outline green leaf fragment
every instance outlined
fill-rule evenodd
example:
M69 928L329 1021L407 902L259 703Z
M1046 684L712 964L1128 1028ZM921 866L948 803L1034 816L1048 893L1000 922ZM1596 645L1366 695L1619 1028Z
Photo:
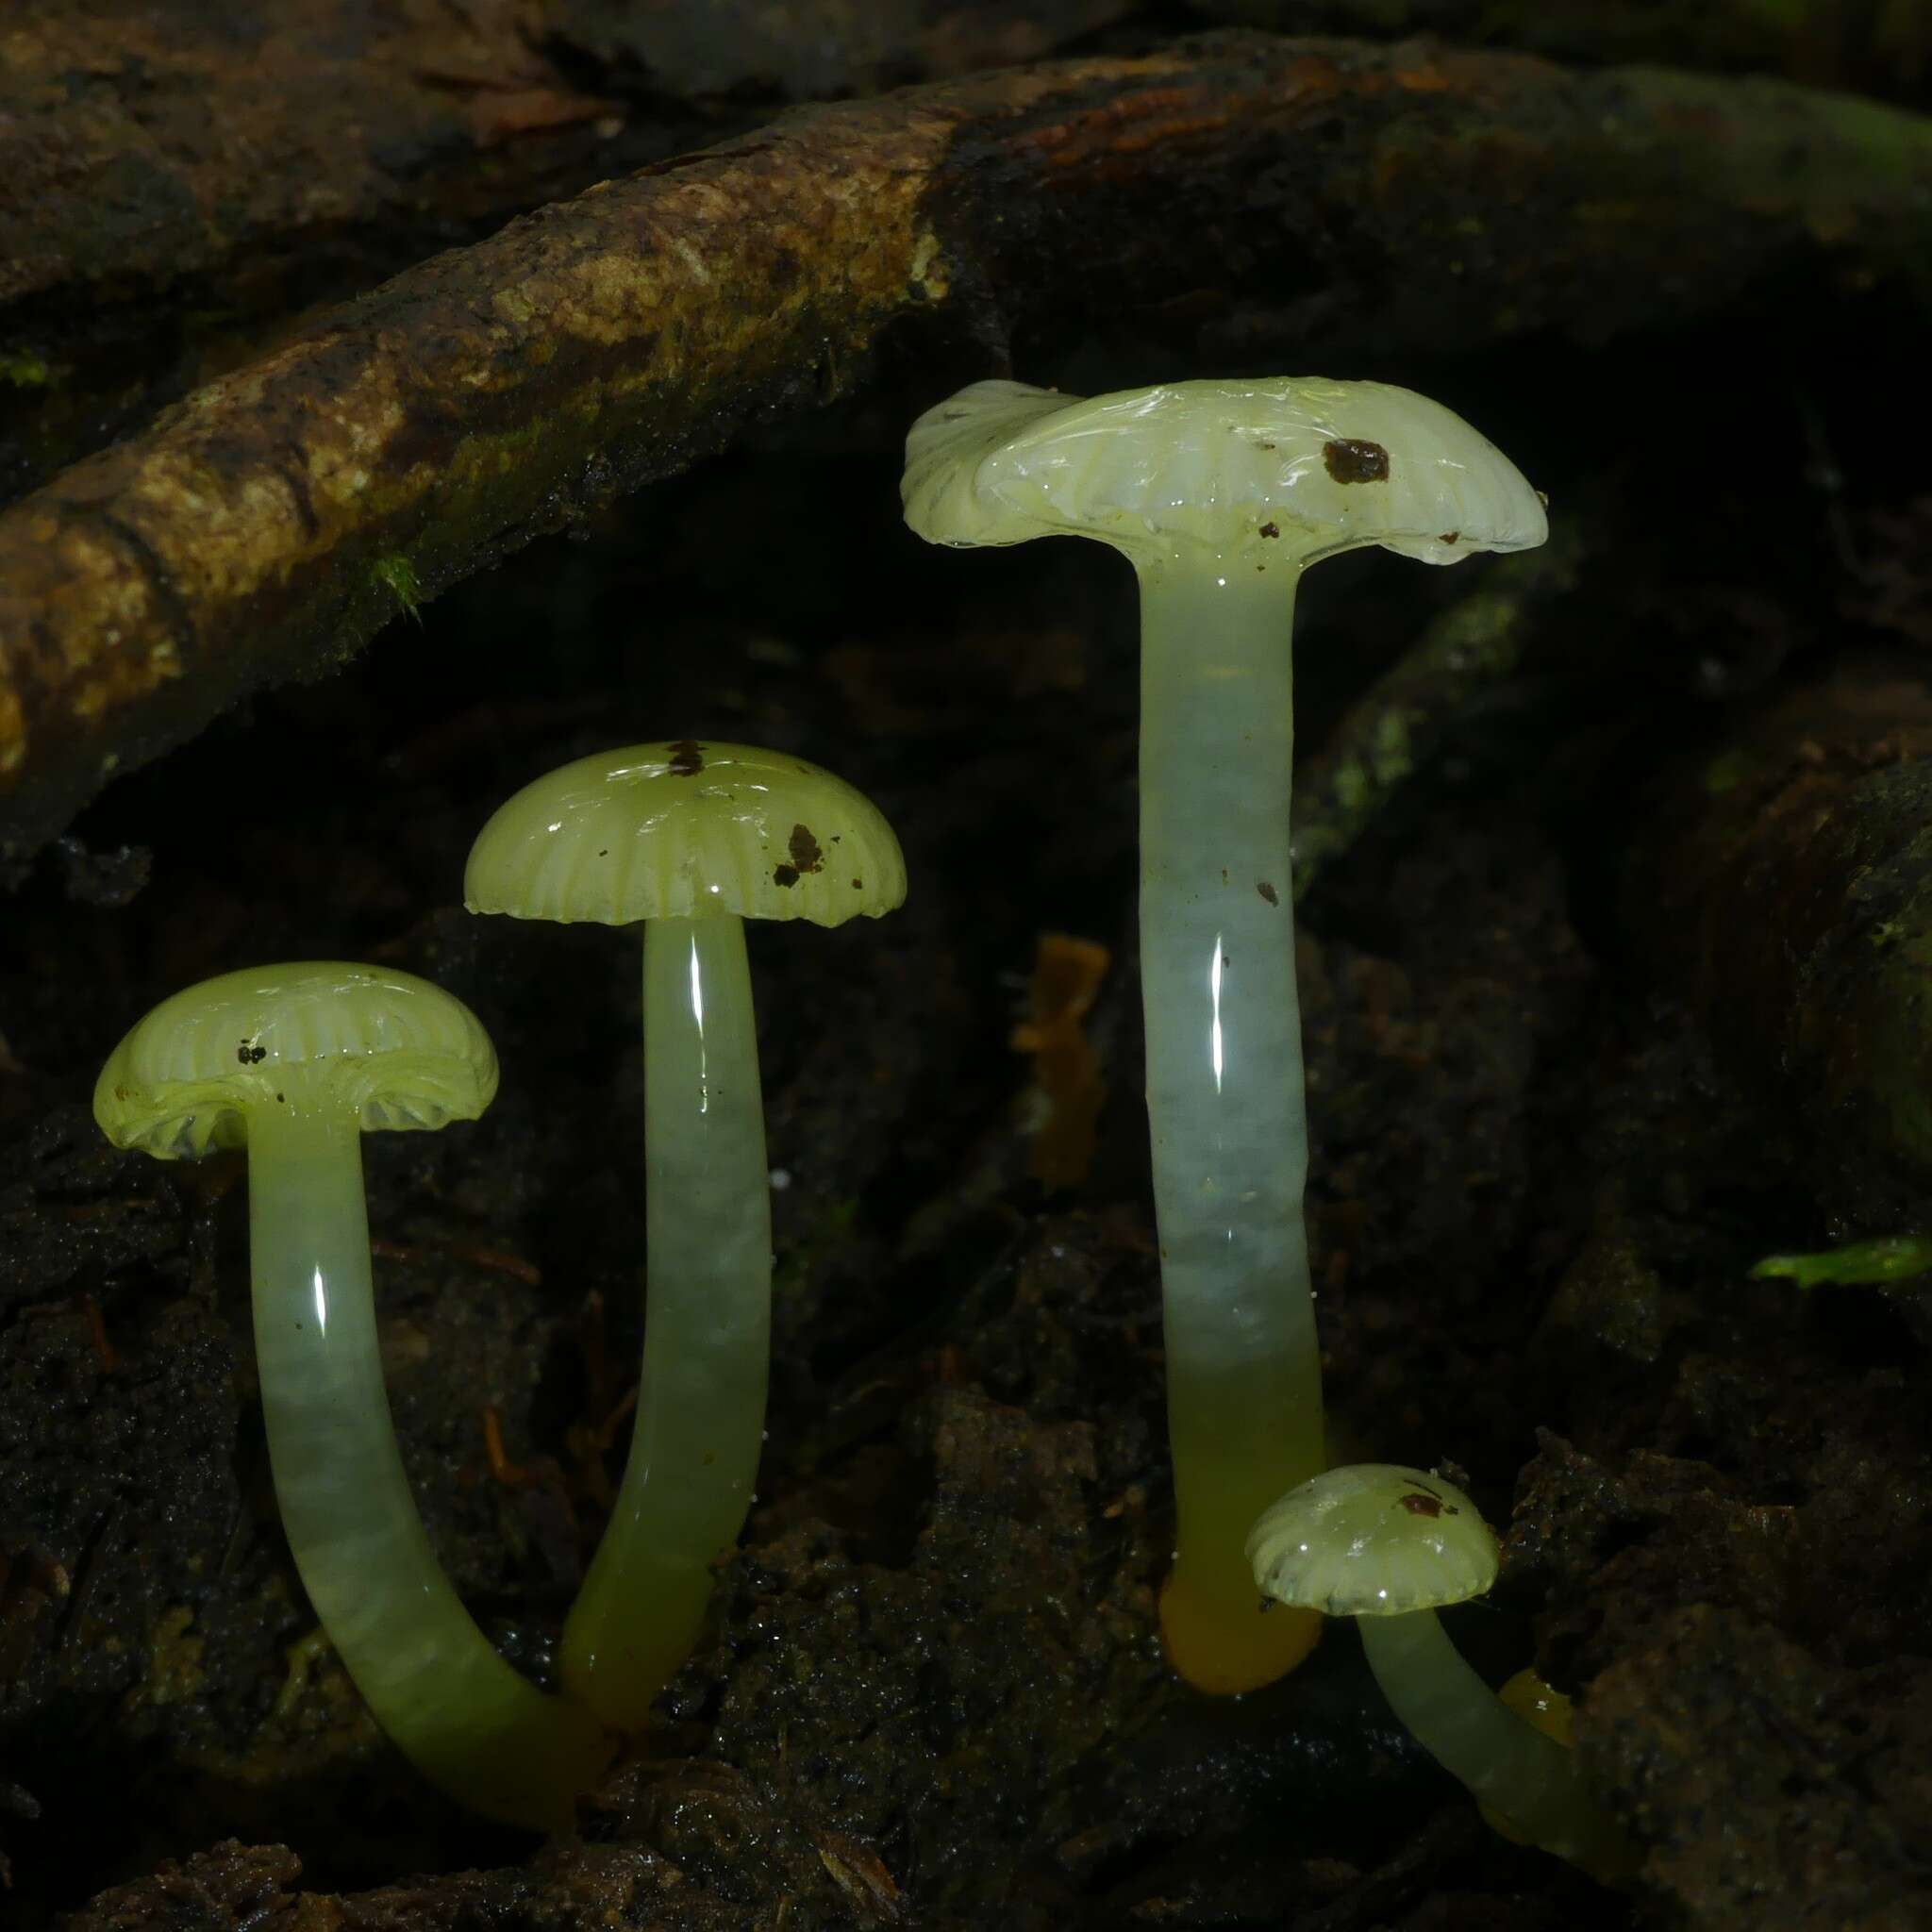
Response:
M1874 1239L1810 1255L1774 1255L1763 1258L1750 1272L1751 1279L1788 1277L1806 1289L1824 1284L1855 1285L1895 1281L1913 1277L1932 1270L1932 1235L1904 1235Z

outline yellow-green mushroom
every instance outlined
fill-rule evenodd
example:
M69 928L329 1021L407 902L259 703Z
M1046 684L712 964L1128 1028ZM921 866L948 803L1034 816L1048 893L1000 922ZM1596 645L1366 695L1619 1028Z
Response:
M1140 579L1141 627L1140 914L1149 1117L1163 1286L1167 1390L1179 1547L1159 1607L1169 1660L1199 1689L1233 1693L1292 1669L1316 1640L1319 1619L1259 1616L1241 1550L1247 1526L1269 1501L1324 1464L1319 1356L1303 1216L1307 1147L1291 909L1290 805L1292 733L1290 637L1300 574L1322 558L1372 543L1433 565L1541 544L1548 533L1541 503L1509 460L1453 412L1411 391L1378 383L1275 378L1177 383L1083 399L1005 381L978 382L925 413L910 430L903 491L908 525L929 541L994 546L1058 533L1099 540L1124 553Z
M1588 1793L1570 1749L1506 1704L1468 1665L1440 1624L1437 1609L1487 1593L1498 1572L1497 1541L1468 1495L1439 1476L1398 1466L1357 1465L1327 1471L1280 1498L1253 1525L1245 1551L1264 1600L1327 1616L1356 1618L1368 1662L1394 1714L1430 1755L1510 1828L1506 1835L1559 1856L1607 1881L1628 1875L1636 1859L1623 1831Z
M244 969L173 995L138 1023L111 1054L95 1087L94 1116L112 1142L165 1158L200 1158L212 1148L247 1147L254 1329L260 1392L275 1491L290 1548L321 1624L381 1727L432 1783L486 1816L545 1830L567 1826L575 1794L592 1785L609 1757L608 1741L587 1713L533 1687L493 1650L450 1587L422 1526L393 1436L376 1333L359 1139L363 1131L429 1129L480 1115L494 1094L498 1070L490 1040L469 1008L436 986L405 973L334 961Z
M464 882L468 908L527 919L625 924L642 921L647 1277L643 1357L632 1445L614 1511L566 1627L561 1659L566 1690L617 1728L641 1729L654 1698L694 1644L709 1599L714 1563L733 1547L750 1506L762 1440L768 1370L771 1256L770 1202L754 1005L742 927L743 919L807 920L825 926L894 909L904 899L906 871L896 839L877 808L842 780L799 758L747 746L684 740L608 752L570 764L530 784L494 813L474 844Z

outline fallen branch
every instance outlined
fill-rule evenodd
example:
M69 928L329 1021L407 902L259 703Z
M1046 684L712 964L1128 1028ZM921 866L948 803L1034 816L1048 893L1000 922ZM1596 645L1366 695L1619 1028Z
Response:
M708 112L733 122L799 100L878 91L881 72L933 80L1050 52L1126 10L1127 0L878 0L864 32L827 34L822 22L748 0L663 0L644 10L555 0L451 6L447 0L248 0L245 32L232 8L118 9L110 22L69 0L8 0L0 104L0 332L90 324L100 308L149 313L182 287L198 290L197 306L249 307L252 283L274 284L259 307L287 301L290 255L376 228L418 233L509 214L594 179L597 151L659 141L620 166L656 158L676 127L689 142ZM646 110L621 97L647 79Z
M1310 351L1345 336L1354 353L1460 346L1550 326L1593 335L1708 309L1794 259L1834 258L1866 278L1932 252L1932 142L1916 118L1851 99L1640 70L1574 75L1526 58L1223 36L1142 59L1062 62L792 114L756 134L599 188L408 272L254 363L200 390L141 434L75 466L0 515L0 865L17 869L108 777L189 736L244 691L340 660L396 612L607 500L728 444L749 423L809 409L858 383L884 329L923 315L991 343L1019 314L1091 324L1163 306L1169 338L1188 306L1220 318L1233 294L1303 304L1272 338Z
M60 314L81 317L80 302L150 304L169 287L211 273L286 279L285 248L303 234L369 223L411 223L441 177L470 173L471 157L525 135L575 128L621 115L619 103L573 89L557 65L528 45L507 8L460 17L430 0L375 9L349 0L279 0L251 8L250 32L223 9L125 9L110 23L67 0L13 0L0 80L0 315L31 299L75 298ZM467 191L478 214L516 191L478 179ZM226 305L245 298L225 287Z
M655 0L649 8L582 0L248 0L245 6L92 8L66 0L7 0L0 55L0 496L14 497L139 426L209 374L251 358L286 328L289 310L349 298L441 248L487 236L514 216L652 162L744 131L796 102L878 93L887 85L943 79L1052 54L1126 11L1133 0L873 0L841 29L811 7L773 8L767 0Z

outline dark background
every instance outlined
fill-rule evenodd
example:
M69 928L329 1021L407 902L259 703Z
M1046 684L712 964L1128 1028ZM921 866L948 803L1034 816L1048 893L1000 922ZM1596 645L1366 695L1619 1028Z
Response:
M1374 550L1326 562L1304 585L1295 647L1311 823L1325 824L1334 753L1391 709L1407 650L1469 599L1498 594L1521 613L1514 660L1434 703L1425 754L1349 824L1300 906L1314 1163L1309 1200L1333 1429L1349 1456L1458 1467L1509 1545L1501 1586L1453 1628L1492 1682L1532 1660L1578 1701L1578 1749L1647 1860L1622 1896L1495 1836L1388 1719L1346 1628L1286 1684L1218 1705L1168 1679L1152 1615L1170 1535L1134 957L1134 618L1130 573L1099 545L937 553L898 523L900 441L912 416L992 363L966 343L894 337L854 397L640 492L394 622L337 675L264 693L99 797L0 908L0 1822L6 1924L293 1925L324 1899L351 1924L627 1925L1913 1926L1932 1913L1932 1561L1924 1308L1913 1284L1814 1291L1745 1279L1762 1255L1922 1226L1928 1163L1916 1122L1863 1104L1923 1023L1890 964L1919 942L1924 685L1924 308L1905 283L1853 287L1797 263L1690 325L1494 341L1445 358L1325 347L1320 374L1406 383L1465 413L1543 489L1574 568L1556 586L1488 558L1432 573ZM365 1145L391 1405L426 1523L459 1591L510 1656L541 1678L627 1440L585 1448L633 1378L643 1250L636 936L469 918L458 885L475 830L527 777L601 746L692 735L796 749L866 790L902 835L911 893L886 923L753 931L778 1257L773 1417L759 1499L706 1642L664 1698L662 1725L551 1847L463 1818L383 1742L313 1625L275 1517L249 1358L241 1157L178 1170L107 1148L88 1109L97 1067L125 1027L174 988L249 961L318 957L400 963L469 1000L498 1043L503 1093L482 1123ZM932 77L936 28L840 64L802 8L759 12L780 49L749 79L724 20L655 58L586 18L527 43L580 93L626 102L641 143L740 125L775 102ZM1097 940L1114 958L1091 1025L1109 1092L1085 1179L1051 1193L1030 1177L1030 1062L1008 1046L1044 932ZM1303 366L1293 329L1258 304L1223 361L1201 364L1199 316L1052 303L1008 344L1014 374L1076 391ZM1923 91L1906 54L1874 54L1872 10L1836 9L1814 47L1724 42L1672 8L1627 8L1552 53L1781 71L1911 100ZM1148 43L1193 20L1092 7L1070 30L981 20L975 60ZM14 447L70 456L128 424L21 389ZM1473 33L1473 11L1388 8L1263 25ZM334 293L377 253L346 233L313 275ZM568 192L567 137L504 194ZM35 298L82 344L87 291ZM524 1480L491 1472L485 1405Z

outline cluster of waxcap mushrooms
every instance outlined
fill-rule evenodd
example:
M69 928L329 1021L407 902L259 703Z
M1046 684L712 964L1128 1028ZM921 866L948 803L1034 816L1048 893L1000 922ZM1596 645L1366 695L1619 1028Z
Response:
M560 1696L541 1692L496 1654L455 1594L429 1547L395 1444L376 1337L359 1139L369 1129L431 1129L481 1115L497 1090L497 1060L476 1017L449 992L404 972L339 962L295 963L235 972L172 996L130 1029L96 1083L95 1117L112 1141L168 1159L247 1147L254 1330L271 1464L289 1546L324 1628L380 1725L430 1781L487 1816L559 1829L698 1637L715 1563L734 1543L751 1503L765 1415L771 1264L769 1186L745 918L801 919L825 925L893 909L905 897L904 858L883 815L850 785L801 758L741 745L678 741L586 758L537 780L498 809L475 842L464 881L471 910L540 920L642 925L647 1238L646 1334L633 1441L613 1513L563 1632Z
M1137 572L1141 606L1141 958L1177 1545L1160 1612L1173 1666L1204 1690L1241 1692L1293 1669L1330 1615L1357 1617L1377 1678L1418 1739L1521 1835L1604 1874L1625 1868L1623 1841L1589 1803L1566 1750L1490 1694L1441 1634L1408 1533L1420 1529L1453 1593L1478 1594L1495 1574L1495 1542L1460 1491L1410 1471L1328 1469L1303 1205L1307 1147L1292 926L1291 631L1300 574L1322 557L1373 543L1434 565L1544 541L1543 504L1507 458L1457 416L1413 392L1374 382L1191 381L1083 400L1007 381L978 382L922 416L908 438L906 521L927 541L962 547L1079 534L1121 549ZM745 747L681 740L584 758L527 786L476 839L464 883L472 911L642 926L648 1257L644 1353L633 1444L615 1510L563 1634L561 1695L541 1693L498 1657L456 1599L428 1548L394 1447L375 1341L358 1134L475 1118L495 1090L491 1043L460 1002L409 974L338 963L256 969L174 996L129 1032L100 1076L95 1111L111 1139L170 1158L247 1144L257 1347L276 1489L292 1552L324 1626L382 1725L431 1779L490 1815L557 1826L696 1640L716 1559L735 1542L752 1496L764 1411L771 1254L762 1110L742 919L877 916L903 898L905 868L890 826L858 792L802 759Z

